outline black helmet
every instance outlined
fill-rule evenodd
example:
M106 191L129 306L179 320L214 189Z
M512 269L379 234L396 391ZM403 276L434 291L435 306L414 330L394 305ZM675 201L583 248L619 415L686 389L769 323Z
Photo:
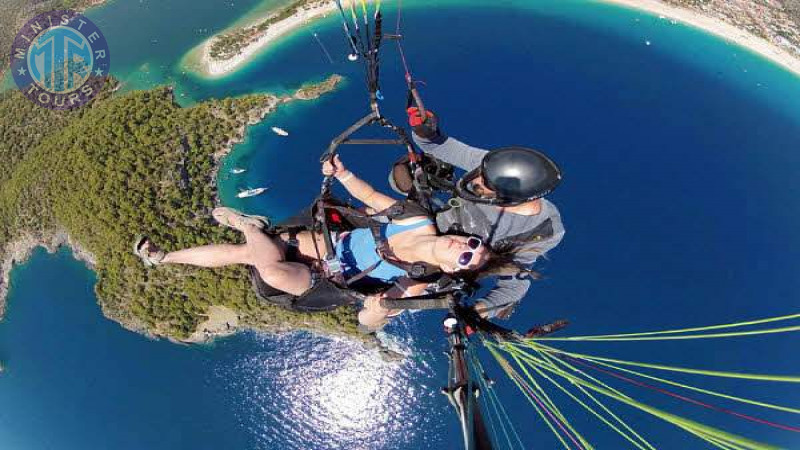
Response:
M458 196L470 201L501 206L512 206L540 198L552 192L561 181L561 172L558 166L549 158L539 151L522 147L508 147L494 150L485 155L479 168L468 173L457 182L456 191ZM468 185L480 175L483 176L484 184L497 194L492 198L482 197L472 192Z

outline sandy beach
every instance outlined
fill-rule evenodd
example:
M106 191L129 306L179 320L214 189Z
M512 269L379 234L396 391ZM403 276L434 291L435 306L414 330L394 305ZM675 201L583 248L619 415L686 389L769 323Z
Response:
M323 17L338 10L334 1L327 1L305 8L300 12L272 25L256 40L242 49L241 53L227 60L217 60L212 58L210 54L211 47L215 41L216 35L210 38L202 44L202 54L200 64L201 73L210 77L220 77L228 74L236 70L255 56L263 49L280 37L306 24L315 19Z
M594 0L603 2L616 4L643 11L701 29L750 50L767 58L800 76L800 60L791 53L763 39L716 18L703 15L688 9L671 6L656 0ZM242 49L241 53L231 59L223 60L213 60L210 55L210 49L215 37L211 37L200 46L199 67L195 67L201 74L213 78L225 76L237 70L278 38L314 20L336 12L336 4L332 1L326 1L311 6L296 14L271 26L262 36Z
M241 53L229 59L223 60L216 60L211 57L210 51L216 36L212 36L201 45L199 67L194 68L203 75L213 78L225 76L237 70L277 39L317 19L324 17L332 13L338 14L336 5L334 1L330 0L308 6L298 13L272 25L256 40L242 49ZM368 4L374 0L367 0ZM346 8L347 3L343 2Z
M754 52L773 61L800 76L800 60L790 52L748 32L715 18L703 15L689 9L674 7L663 3L657 0L597 0L606 3L612 3L647 12L688 25L701 29Z

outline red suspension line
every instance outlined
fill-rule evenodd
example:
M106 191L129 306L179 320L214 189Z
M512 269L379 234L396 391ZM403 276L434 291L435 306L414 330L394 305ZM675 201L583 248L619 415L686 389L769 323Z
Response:
M593 365L572 357L564 356L564 358L578 364L606 374L641 387L647 388L683 401L747 420L792 432L800 432L800 428L773 422L763 419L734 411L684 396L656 386L626 377L622 375Z
M547 415L572 442L579 450L585 450L584 446L581 446L569 431L563 424L550 410L538 397L531 388L520 375L515 372L511 373L517 380L519 384L538 405Z

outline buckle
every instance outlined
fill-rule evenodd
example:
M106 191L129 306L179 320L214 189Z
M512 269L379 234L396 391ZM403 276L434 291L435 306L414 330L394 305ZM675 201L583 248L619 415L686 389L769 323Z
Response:
M338 274L342 272L342 264L338 259L334 258L326 258L324 261L324 266L325 272L329 275L333 275Z

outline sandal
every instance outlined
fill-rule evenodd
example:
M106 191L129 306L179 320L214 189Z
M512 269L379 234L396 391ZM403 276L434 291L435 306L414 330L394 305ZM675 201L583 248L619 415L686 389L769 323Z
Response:
M159 265L166 255L164 251L160 249L145 236L144 236L137 239L133 247L134 252L143 262L147 267L151 267Z
M269 227L269 219L263 216L249 215L244 214L232 208L224 207L219 207L212 210L212 215L216 221L222 225L230 227L242 232L245 226L254 226L262 230Z

